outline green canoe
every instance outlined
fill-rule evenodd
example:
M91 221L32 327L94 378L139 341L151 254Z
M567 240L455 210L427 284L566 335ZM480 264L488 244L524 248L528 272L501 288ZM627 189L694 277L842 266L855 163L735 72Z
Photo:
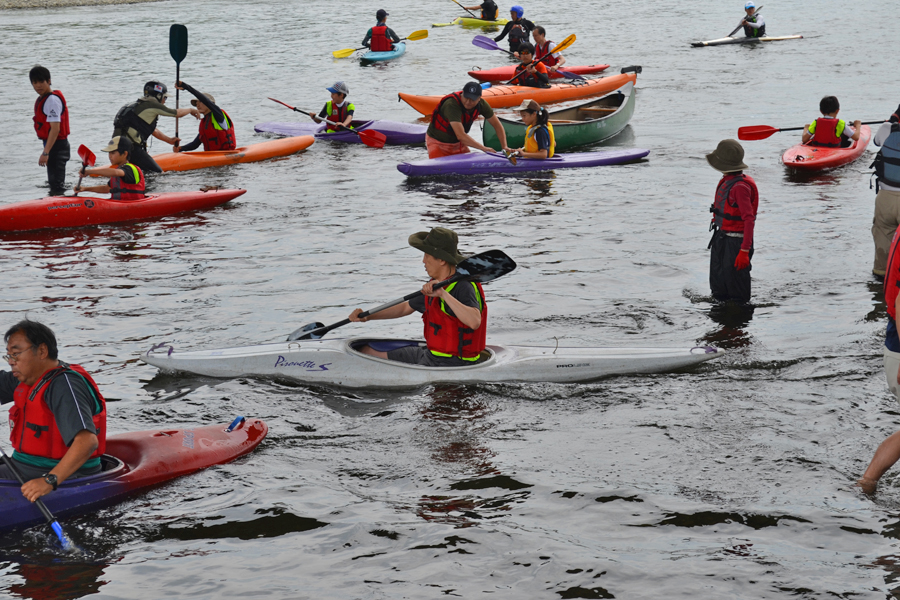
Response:
M628 82L616 91L595 100L569 108L550 112L549 117L554 129L557 152L602 141L617 135L626 127L634 112L635 94L633 82ZM508 147L517 148L524 146L526 126L520 121L503 118L498 116L506 133ZM486 125L483 130L483 144L497 150L501 149L499 140L493 127Z

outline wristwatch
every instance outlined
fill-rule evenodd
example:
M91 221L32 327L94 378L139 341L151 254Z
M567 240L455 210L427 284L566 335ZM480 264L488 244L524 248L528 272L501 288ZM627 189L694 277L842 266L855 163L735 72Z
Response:
M54 491L56 491L58 487L58 480L56 475L51 473L47 473L43 475L44 480L47 484L51 485Z

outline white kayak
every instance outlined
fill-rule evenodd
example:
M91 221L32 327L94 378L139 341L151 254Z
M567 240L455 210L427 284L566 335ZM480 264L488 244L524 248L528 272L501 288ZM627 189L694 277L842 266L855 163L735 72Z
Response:
M694 47L699 47L714 46L734 44L753 44L763 42L770 42L791 40L798 39L802 39L803 35L791 35L787 36L766 36L757 38L753 37L727 37L713 40L690 43Z
M168 344L157 344L140 356L141 360L169 372L185 372L214 377L266 377L291 379L311 384L323 384L357 388L393 388L416 387L432 383L542 382L577 383L615 375L664 372L691 366L724 355L724 350L712 347L674 348L585 348L488 345L479 362L470 366L438 368L407 364L365 355L354 349L366 344L381 351L425 343L412 340L353 338L306 340L212 350L178 351Z

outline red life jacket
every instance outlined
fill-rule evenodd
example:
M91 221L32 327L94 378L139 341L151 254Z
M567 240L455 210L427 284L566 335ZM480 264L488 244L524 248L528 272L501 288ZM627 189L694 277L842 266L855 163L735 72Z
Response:
M327 114L327 120L337 123L342 124L347 117L352 103L345 101L341 107L331 101L327 101L325 109ZM333 129L331 125L326 124L326 132L332 132L342 130L342 128ZM350 127L352 128L352 123Z
M372 34L370 40L370 50L376 52L384 52L393 50L393 42L386 37L387 25L377 25L371 28Z
M888 259L885 273L884 290L885 302L887 306L887 311L890 317L896 322L897 318L896 311L896 301L900 287L900 258L898 250L898 240L900 240L900 228L898 228L893 238L888 255Z
M204 151L209 151L232 150L236 148L236 143L233 124L230 118L225 111L222 111L226 120L227 127L223 129L215 120L211 112L202 119L199 126L199 135L204 147Z
M478 282L471 282L476 290L481 307L481 314L482 318L480 327L476 330L467 327L457 318L448 314L442 299L434 297L425 297L425 310L422 316L424 324L424 335L429 351L438 356L450 357L454 356L467 360L476 361L486 345L487 308L482 287ZM449 293L457 283L455 282L446 288Z
M539 60L543 57L549 54L547 58L541 62L548 67L554 66L559 63L559 59L552 55L549 50L553 43L547 39L543 45L535 45L535 59Z
M47 121L47 117L43 111L44 105L51 94L57 96L61 100L63 107L57 139L62 140L67 139L70 132L69 119L66 100L60 91L55 90L48 94L40 97L35 101L34 108L34 127L39 139L44 140L48 139L50 132L50 125Z
M143 172L140 168L130 163L126 163L120 166L121 170L131 169L138 183L132 184L125 183L122 177L115 176L110 178L109 183L110 191L112 199L121 200L135 200L145 198L145 181Z
M536 75L539 73L543 73L549 79L549 73L546 68L542 63L534 63L535 75L527 72L519 77L518 74L526 70L526 66L520 63L520 64L516 66L515 73L518 76L514 83L516 85L543 88L549 87L549 83L545 83Z
M836 118L831 118L823 117L816 119L815 130L809 144L828 147L840 147L841 141L840 133L837 131L840 120ZM840 130L843 131L843 126Z
M36 457L61 460L69 448L65 445L53 414L43 397L50 382L66 373L70 376L80 376L84 378L100 406L100 412L92 417L99 444L97 449L90 458L98 457L105 453L106 445L106 407L105 400L91 376L80 366L75 364L67 365L60 363L60 367L47 371L32 387L21 383L15 388L13 405L10 409L11 442L16 452Z
M450 134L455 136L449 120L442 115L440 111L444 103L452 99L459 104L462 110L461 124L467 134L474 123L481 114L478 105L470 111L466 110L462 102L462 92L455 92L442 98L435 110L433 111L431 124L439 131Z
M741 183L749 186L751 193L751 204L754 214L757 214L759 198L756 182L748 175L731 175L725 174L717 186L714 204L710 207L713 217L710 229L719 229L730 232L744 232L744 227L737 201L731 199L731 191L734 186Z

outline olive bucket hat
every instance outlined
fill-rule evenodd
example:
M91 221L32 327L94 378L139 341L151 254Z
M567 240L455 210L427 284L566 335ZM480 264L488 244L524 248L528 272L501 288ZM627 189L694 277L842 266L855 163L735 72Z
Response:
M706 155L706 159L712 167L724 173L728 173L745 170L749 167L743 163L744 151L739 142L733 139L727 139L720 142L714 152Z
M409 245L419 250L436 258L443 260L452 265L456 265L467 258L458 252L458 235L452 230L440 227L436 227L429 232L418 232L410 236L408 241Z

